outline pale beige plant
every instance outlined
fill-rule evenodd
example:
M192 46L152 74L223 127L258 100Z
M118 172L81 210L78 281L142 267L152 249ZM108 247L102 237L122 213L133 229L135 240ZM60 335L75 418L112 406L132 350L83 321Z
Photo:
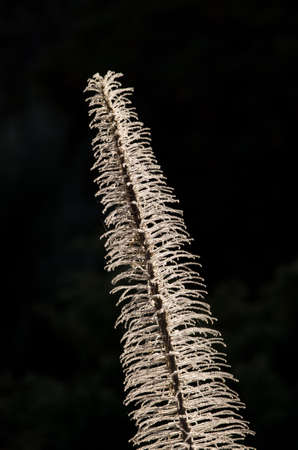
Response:
M250 449L242 443L246 435L252 433L238 410L244 407L237 394L225 383L235 378L229 372L224 353L217 349L224 344L220 333L213 328L214 319L204 298L205 288L203 281L196 269L199 264L196 257L185 249L191 240L186 230L181 211L172 206L177 202L172 189L167 184L150 146L150 132L140 121L128 97L133 88L122 88L118 80L121 75L110 71L103 77L96 73L89 81L86 90L93 93L88 99L92 118L90 127L98 132L92 143L95 160L94 168L98 173L96 180L108 231L103 235L107 252L106 270L120 269L113 280L113 293L121 292L118 304L122 305L121 312L116 324L124 324L123 349L121 360L125 375L126 404L133 404L132 417L138 429L131 442L140 449Z

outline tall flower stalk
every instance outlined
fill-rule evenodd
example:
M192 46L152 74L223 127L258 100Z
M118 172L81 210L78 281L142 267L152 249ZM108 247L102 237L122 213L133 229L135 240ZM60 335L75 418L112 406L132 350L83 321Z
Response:
M175 207L177 200L162 173L150 146L150 132L140 121L129 99L133 88L122 88L118 78L122 75L110 71L103 77L96 73L89 81L86 90L93 93L88 99L92 119L89 127L98 131L92 142L95 160L93 168L97 173L96 181L103 209L107 230L104 234L107 256L106 269L110 271L118 269L113 281L112 293L119 293L120 315L115 325L123 324L124 331L121 361L125 376L126 404L133 406L132 417L137 427L137 432L131 441L138 449L250 449L242 443L246 435L252 433L238 410L244 407L237 394L225 382L236 379L229 373L224 353L219 350L224 344L219 332L213 328L214 319L204 298L205 286L196 268L200 265L196 257L184 248L191 242L183 220L182 211Z

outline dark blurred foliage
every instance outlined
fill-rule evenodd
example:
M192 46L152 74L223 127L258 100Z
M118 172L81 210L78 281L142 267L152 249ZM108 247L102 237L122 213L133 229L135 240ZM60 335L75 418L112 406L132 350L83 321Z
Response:
M298 108L297 62L298 50L298 8L281 1L271 1L269 7L253 1L188 1L176 0L157 2L74 0L70 2L2 2L0 24L1 46L1 118L0 127L2 212L2 308L0 318L1 348L0 397L0 448L4 450L72 450L86 448L130 448L127 442L134 432L123 405L122 373L119 362L121 332L112 330L117 313L114 296L109 296L110 276L103 272L104 258L103 242L97 239L103 228L100 205L95 201L87 110L82 91L89 76L96 72L103 74L109 69L124 72L123 85L135 87L134 102L142 121L152 129L153 147L171 185L175 187L191 235L195 238L192 250L202 255L203 274L207 281L213 310L228 346L229 361L240 382L236 387L247 406L245 414L258 436L251 443L261 449L296 448L297 386L294 364L298 285L296 153ZM107 435L110 443L102 446Z

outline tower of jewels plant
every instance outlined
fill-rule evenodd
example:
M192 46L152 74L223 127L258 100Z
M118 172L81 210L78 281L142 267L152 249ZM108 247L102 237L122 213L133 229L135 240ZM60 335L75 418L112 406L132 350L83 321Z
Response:
M107 230L104 234L106 253L106 268L109 272L117 268L117 274L114 278L112 293L118 293L121 310L116 325L122 324L124 331L121 361L125 377L126 404L131 406L131 415L137 430L131 441L138 449L252 449L244 444L246 434L253 434L239 412L244 407L235 391L227 385L235 378L230 374L225 355L221 350L224 344L221 335L212 325L215 320L205 299L205 286L197 269L200 265L197 257L186 250L191 240L185 226L181 210L176 208L177 199L168 185L151 149L150 130L143 127L129 98L133 88L122 88L118 79L122 74L109 71L105 76L95 75L89 79L86 91L92 92L88 100L91 118L90 127L97 131L92 143L95 161L93 168L96 172L97 194L102 202Z

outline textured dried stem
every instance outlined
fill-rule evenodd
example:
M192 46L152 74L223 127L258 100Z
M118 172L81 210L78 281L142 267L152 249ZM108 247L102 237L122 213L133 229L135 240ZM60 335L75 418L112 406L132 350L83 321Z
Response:
M117 78L122 75L110 72L103 77L96 73L88 82L86 91L92 91L92 96L88 98L92 119L89 127L97 129L97 134L92 143L95 158L94 168L98 173L96 180L108 231L103 235L107 252L107 271L122 268L112 281L116 286L111 293L121 292L119 302L122 306L120 315L116 323L124 325L123 348L121 360L125 376L126 404L133 404L134 410L131 414L137 426L137 432L131 442L140 449L249 449L242 442L246 435L252 433L237 410L244 407L237 394L227 385L226 380L236 380L227 370L225 354L218 350L219 345L224 345L220 333L213 328L214 319L204 298L205 286L195 266L199 265L197 258L184 248L191 240L186 230L181 211L173 207L177 200L162 173L150 146L150 131L142 126L128 97L133 88L123 89Z

